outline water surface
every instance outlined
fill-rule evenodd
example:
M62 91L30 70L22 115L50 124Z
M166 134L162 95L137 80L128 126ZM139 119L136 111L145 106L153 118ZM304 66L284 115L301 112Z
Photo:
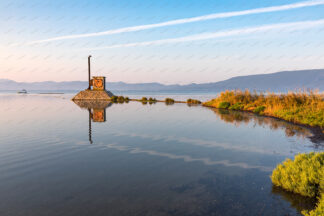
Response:
M273 168L287 157L291 157L300 152L323 151L323 145L312 143L308 137L312 134L307 129L277 120L239 112L226 112L220 110L182 104L166 105L162 103L144 105L140 103L116 104L103 103L99 104L76 104L69 100L73 95L12 95L1 94L0 99L0 215L233 215L299 215L299 210L312 208L313 202L273 187L269 177Z

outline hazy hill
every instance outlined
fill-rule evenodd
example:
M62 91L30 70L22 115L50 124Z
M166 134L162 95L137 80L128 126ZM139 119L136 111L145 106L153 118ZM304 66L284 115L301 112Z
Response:
M294 90L302 88L313 89L318 89L324 92L324 69L317 70L308 70L290 71L286 71L268 74L264 74L243 76L234 77L227 80L222 81L213 83L200 84L198 85L192 84L186 87L191 87L194 89L211 89L215 90L234 89L248 89L252 90L273 91L283 91Z
M265 74L242 76L235 77L219 82L199 84L179 85L166 85L158 83L144 83L132 84L121 82L107 82L106 85L108 90L129 91L131 90L136 91L202 91L204 92L209 91L216 92L228 89L247 89L261 91L285 91L303 88L312 89L318 89L324 92L324 69L320 69L318 70L285 71L269 74ZM34 82L30 83L20 82L4 79L0 79L0 90L17 90L26 89L27 91L36 90L50 91L55 90L61 91L68 90L81 90L87 88L87 81L57 82L48 81L44 82Z

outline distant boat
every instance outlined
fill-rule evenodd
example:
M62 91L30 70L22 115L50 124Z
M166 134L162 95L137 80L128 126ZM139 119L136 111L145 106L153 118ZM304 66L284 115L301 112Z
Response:
M27 91L25 89L21 89L23 90L16 92L19 94L27 94Z

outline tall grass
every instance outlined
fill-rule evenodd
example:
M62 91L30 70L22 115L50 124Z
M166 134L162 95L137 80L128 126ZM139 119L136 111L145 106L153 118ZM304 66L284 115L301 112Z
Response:
M313 197L318 197L319 200L316 209L309 212L303 211L302 214L311 216L320 215L324 215L324 152L320 153L316 153L302 154L296 155L294 160L288 159L281 164L279 164L272 174L271 178L274 185L281 187L289 191L300 194L304 196Z
M324 129L324 94L322 93L311 91L306 91L290 92L286 94L278 94L267 92L266 94L262 93L252 93L249 91L234 90L236 91L227 91L220 93L217 98L207 102L203 105L219 108L250 111L262 115L272 116L296 123L298 123L313 126L318 126Z

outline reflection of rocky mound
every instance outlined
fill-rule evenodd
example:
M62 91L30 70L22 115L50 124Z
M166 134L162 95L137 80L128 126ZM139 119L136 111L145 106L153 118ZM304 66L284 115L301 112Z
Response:
M79 106L79 107L87 109L105 109L113 104L109 101L103 100L73 100L73 102Z
M76 96L71 99L74 100L110 100L113 95L110 91L102 90L104 91L87 90L83 90L85 91L80 91Z

